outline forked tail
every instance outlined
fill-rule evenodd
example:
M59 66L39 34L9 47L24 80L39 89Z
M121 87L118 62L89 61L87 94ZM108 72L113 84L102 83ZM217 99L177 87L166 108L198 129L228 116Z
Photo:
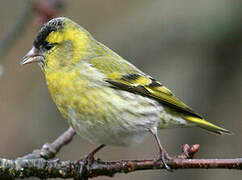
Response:
M225 134L232 135L233 133L225 129L215 125L203 119L197 118L199 117L185 116L184 118L189 121L195 124L199 127L214 133L222 135Z

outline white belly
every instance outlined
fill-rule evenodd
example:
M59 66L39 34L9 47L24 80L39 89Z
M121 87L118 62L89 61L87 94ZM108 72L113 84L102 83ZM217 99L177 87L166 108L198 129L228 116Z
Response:
M118 146L131 146L136 144L142 142L145 136L149 133L149 129L153 127L157 127L158 123L160 120L160 113L165 109L155 101L151 99L128 92L124 91L119 91L115 90L115 93L120 93L120 98L115 98L110 102L102 104L99 106L105 107L109 113L106 113L104 117L101 111L92 116L88 116L83 114L77 113L72 109L69 109L69 121L79 136L89 140L95 144L102 144ZM106 96L108 101L110 101L110 97Z

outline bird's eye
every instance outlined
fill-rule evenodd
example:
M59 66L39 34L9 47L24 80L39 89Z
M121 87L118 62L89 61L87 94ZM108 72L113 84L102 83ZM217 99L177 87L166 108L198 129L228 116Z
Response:
M55 45L51 44L47 43L49 44L47 44L43 47L45 47L45 49L49 50Z

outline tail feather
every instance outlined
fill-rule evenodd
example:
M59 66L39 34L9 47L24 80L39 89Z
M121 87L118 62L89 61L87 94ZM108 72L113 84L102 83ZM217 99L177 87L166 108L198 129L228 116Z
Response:
M203 119L197 118L199 117L186 116L185 119L195 124L199 127L214 133L222 135L225 134L232 135L233 133L228 130L225 129L215 125Z

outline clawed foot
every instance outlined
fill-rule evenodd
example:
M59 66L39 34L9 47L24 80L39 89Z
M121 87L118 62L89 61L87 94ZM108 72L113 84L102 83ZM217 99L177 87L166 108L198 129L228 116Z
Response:
M79 159L79 164L81 164L80 169L80 174L84 173L83 172L83 169L86 165L91 166L94 162L95 160L94 155L101 149L106 145L103 145L105 144L101 145L95 149L90 153L80 160Z
M172 159L168 154L168 153L163 150L160 154L158 159L156 160L159 161L161 160L166 170L170 171L168 172L173 172L169 165L166 163Z
M167 152L163 149L161 150L159 158L155 161L157 162L158 161L162 161L162 162L164 166L168 171L172 172L172 170L168 164L166 163L173 159L179 158L180 159L193 159L194 155L199 151L200 147L200 145L199 144L195 144L191 146L187 145L189 144L184 144L182 148L182 154L179 155L172 158L169 156Z
M91 166L94 162L95 161L94 154L92 153L87 154L89 155L85 155L85 157L80 160L79 159L80 169L80 174L84 173L83 172L83 168L88 165L89 166Z

